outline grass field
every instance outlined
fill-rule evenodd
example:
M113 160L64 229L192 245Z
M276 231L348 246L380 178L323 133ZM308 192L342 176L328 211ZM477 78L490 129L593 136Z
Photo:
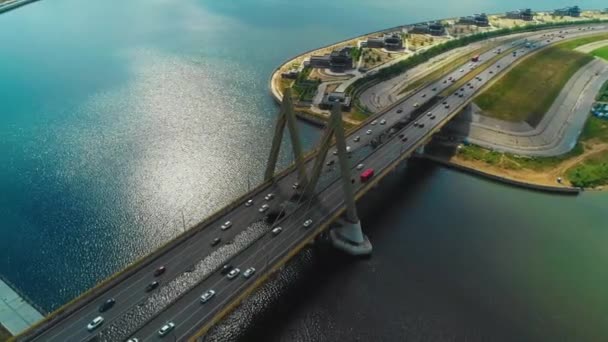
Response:
M6 330L0 323L0 342L8 341L9 338L12 337L8 330ZM2 1L0 0L0 1L1 3Z
M602 87L596 98L597 102L598 101L608 102L608 80Z
M567 177L574 186L581 187L594 187L606 184L608 179L608 150L591 156L583 161L582 163L570 169L566 173Z
M592 55L602 58L608 61L608 46L604 46L604 47L592 51Z
M591 115L588 119L579 139L579 140L584 142L589 140L596 139L602 142L608 143L608 120L600 119Z
M572 50L563 46L556 46L547 48L520 63L483 93L475 99L475 103L489 116L508 121L525 121L534 126L539 122L548 110L567 82L580 68L591 61L593 57Z

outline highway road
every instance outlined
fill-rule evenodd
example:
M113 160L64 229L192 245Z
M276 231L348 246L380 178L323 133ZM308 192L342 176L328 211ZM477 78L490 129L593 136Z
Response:
M165 338L183 340L214 317L225 305L233 300L267 269L272 266L302 241L309 239L312 233L344 206L341 188L334 165L325 168L323 181L318 188L317 201L301 200L293 203L279 223L285 230L275 237L269 231L271 226L260 223L263 216L257 210L265 202L275 208L294 194L292 186L296 179L295 171L278 178L275 184L263 187L238 203L235 208L203 226L196 227L197 233L175 248L169 249L150 264L139 269L117 285L102 289L95 299L75 312L59 320L37 335L26 335L23 340L48 341L123 341L133 336L144 342L159 339L158 330L165 322L172 321L177 327ZM482 71L483 63L496 55L493 50L481 56L481 62L471 65L467 63L441 79L423 89L377 117L377 122L369 122L350 134L347 144L354 150L351 160L354 176L361 172L353 169L361 162L368 168L374 168L377 174L425 143L430 133L442 126L485 84L490 81L506 67L533 50L519 47L517 55L504 54L500 60ZM220 274L219 268L225 261L243 270L253 266L258 270L250 280L241 276L231 281ZM436 95L453 85L449 78L458 80L472 72L479 73L479 79L472 78L469 86L438 101ZM417 120L424 127L415 127L412 122L388 138L387 130L404 118L420 111L428 106ZM98 315L104 316L105 322L93 332L87 331L86 325ZM114 298L117 304L102 315L98 311L99 305L108 298ZM216 295L208 302L202 305L197 298L208 289L215 289ZM537 39L540 47L561 38L546 39L540 31L533 39ZM144 291L145 286L155 280L160 281L160 287L149 293ZM374 149L370 145L371 139L377 139L381 134L384 138L383 144ZM153 277L154 270L161 265L166 266L167 271L159 277ZM233 223L230 229L222 231L219 226L228 219ZM355 176L356 189L360 192L366 186ZM222 237L222 243L214 248L210 243L216 237ZM314 220L311 227L303 229L302 224L308 218ZM267 202L264 196L272 191L277 197ZM253 198L254 206L246 207L245 201ZM333 147L328 155L328 160L333 158ZM310 160L305 166L309 169L313 166ZM360 142L354 142L354 136L360 137ZM503 52L512 46L502 46ZM403 141L400 135L407 137L407 141ZM386 125L379 124L384 118ZM226 245L229 240L235 243Z

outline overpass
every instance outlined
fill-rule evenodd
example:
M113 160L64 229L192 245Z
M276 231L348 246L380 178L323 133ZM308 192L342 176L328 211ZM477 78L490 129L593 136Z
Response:
M344 134L338 105L333 108L330 122L319 146L311 155L304 156L299 145L291 106L288 99L282 105L266 176L267 181L192 229L188 233L143 260L133 267L63 308L56 314L16 339L26 341L124 341L132 337L142 341L195 339L201 336L270 275L329 227L334 246L354 254L371 253L371 244L365 237L359 224L354 203L418 149L422 149L432 136L469 103L476 93L514 63L539 48L567 38L606 30L601 26L589 31L573 30L562 37L547 35L547 30L527 37L536 46L532 48L509 44L502 46L502 55L490 50L480 56L480 62L474 65L464 64L442 78L423 87L412 95L367 121L352 132ZM283 130L287 126L290 131L296 163L283 172L275 175L274 168ZM241 269L241 275L230 281L220 269L225 263ZM375 169L375 175L364 183L359 177L358 164L363 164L363 169ZM97 310L107 298L114 298L117 303L109 310L101 314ZM104 317L104 323L90 333L86 325L100 315ZM168 321L176 325L163 339L158 331ZM215 296L203 305L199 296L211 289L215 291ZM161 285L148 293L144 287L156 279ZM243 270L253 267L257 270L248 279L242 276ZM165 274L155 277L154 272L161 264L167 268ZM233 222L229 229L223 230L219 227L226 221ZM271 207L265 214L258 211L264 203ZM270 230L279 225L283 232L275 235ZM218 236L223 242L215 246L210 244ZM264 199L270 192L275 196L271 199ZM272 218L265 216L272 211Z

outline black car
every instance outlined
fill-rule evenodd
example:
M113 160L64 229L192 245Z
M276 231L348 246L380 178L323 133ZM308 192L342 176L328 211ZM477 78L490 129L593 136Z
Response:
M220 237L216 237L211 243L211 246L215 246L219 244L221 242L221 238Z
M113 298L108 298L99 308L99 312L104 312L108 310L113 307L115 303L115 299Z
M159 282L158 281L154 281L146 286L146 292L149 292L155 289L159 286Z
M228 274L234 267L231 265L228 264L224 265L221 271L221 274L224 275Z

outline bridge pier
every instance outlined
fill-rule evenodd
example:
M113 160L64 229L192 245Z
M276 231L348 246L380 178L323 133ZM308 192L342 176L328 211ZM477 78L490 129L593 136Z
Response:
M330 232L330 239L332 244L335 248L354 256L366 256L371 254L373 249L372 245L368 238L363 233L360 221L353 223L346 221L339 227L333 228Z

